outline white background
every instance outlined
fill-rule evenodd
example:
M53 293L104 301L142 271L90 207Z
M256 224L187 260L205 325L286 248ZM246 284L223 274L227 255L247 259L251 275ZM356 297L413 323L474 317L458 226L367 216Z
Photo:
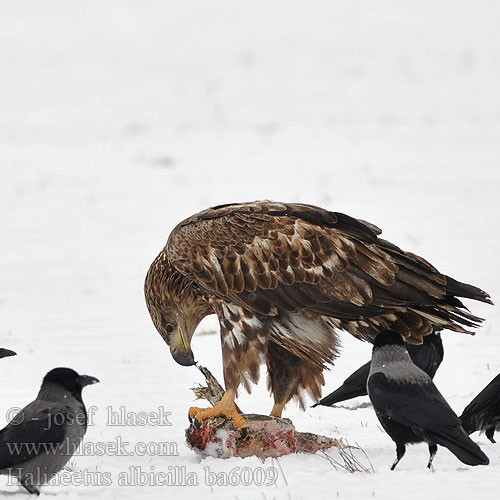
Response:
M433 473L426 470L427 446L411 446L395 472L389 472L396 446L380 428L372 409L310 409L303 413L292 403L284 412L301 429L345 438L364 447L376 472L372 474L338 472L321 456L290 456L279 459L280 473L276 486L207 486L203 467L218 473L240 467L279 467L274 461L200 459L183 444L187 410L193 399L189 388L203 381L195 368L176 365L147 315L142 289L145 272L176 224L184 218L213 204L266 198L311 203L371 221L382 228L387 239L430 260L442 272L485 289L497 303L499 295L500 71L499 3L495 1L317 1L90 1L3 2L0 11L0 345L16 350L19 356L0 361L2 376L0 424L9 408L25 405L35 396L44 373L55 366L68 366L100 378L101 384L85 389L84 400L98 409L85 441L114 443L118 436L129 442L177 442L179 456L75 456L73 470L107 472L113 476L113 486L46 486L43 491L63 497L138 497L258 499L355 498L497 498L500 450L482 435L472 435L491 459L490 467L466 467L444 448L439 449ZM475 337L444 331L445 359L434 380L457 413L500 371L498 308L470 302L471 311L487 319ZM197 476L199 486L118 486L116 477L133 465L153 473L181 467ZM370 346L342 333L343 354L327 376L328 393L370 357ZM171 426L107 426L107 406L135 411L169 410ZM193 341L195 356L221 378L220 346L216 334L196 335ZM272 405L263 378L251 396L243 394L239 401L244 411L268 413ZM206 334L218 327L210 317L199 328ZM1 480L0 491L21 492ZM367 399L346 404L354 408Z

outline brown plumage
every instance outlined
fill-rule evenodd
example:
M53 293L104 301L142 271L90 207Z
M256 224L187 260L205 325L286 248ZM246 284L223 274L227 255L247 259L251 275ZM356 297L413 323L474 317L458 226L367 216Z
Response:
M491 303L488 294L473 286L461 283L442 274L421 257L405 251L379 237L381 231L372 224L311 205L258 201L210 208L183 221L173 230L165 247L152 264L146 277L145 292L147 305L155 326L169 346L175 359L182 364L193 364L189 342L201 318L212 313L217 314L220 325L226 390L236 390L241 383L249 390L249 382L257 382L260 362L267 363L270 388L275 397L275 415L294 396L303 404L301 394L307 390L314 399L319 399L323 380L322 370L337 357L339 346L336 331L345 330L363 340L373 341L378 332L390 328L399 331L407 342L418 344L434 327L468 333L483 321L466 310L458 296Z

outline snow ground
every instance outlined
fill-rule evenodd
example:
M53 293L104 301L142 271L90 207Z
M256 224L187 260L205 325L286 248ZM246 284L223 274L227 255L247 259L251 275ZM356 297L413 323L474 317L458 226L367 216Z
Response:
M63 498L114 498L119 496L189 498L201 495L216 499L399 498L497 498L500 446L475 433L474 437L491 459L490 467L467 468L444 448L437 453L434 474L426 471L427 447L411 446L396 472L388 471L396 450L370 408L355 409L361 401L348 403L349 408L286 409L298 429L344 437L364 448L375 470L373 474L338 472L321 456L288 456L277 461L199 459L183 444L187 409L192 399L188 388L203 380L197 370L176 365L149 318L141 290L146 271L177 221L212 204L265 198L313 203L374 222L384 229L384 237L427 258L443 272L484 288L498 303L500 239L497 228L500 175L500 59L499 8L497 1L464 2L424 1L411 5L395 1L275 2L116 1L58 2L4 2L0 8L0 218L2 234L0 249L0 345L16 350L19 355L0 362L7 383L2 384L1 423L10 408L22 406L34 398L43 375L54 366L68 366L100 378L103 383L85 390L84 401L97 409L85 443L129 443L127 457L114 454L77 456L70 486L46 486L42 493ZM471 310L487 319L475 338L445 331L445 358L435 382L457 413L500 370L498 308L472 303ZM327 392L370 357L370 346L343 334L343 354L327 376ZM130 466L153 473L192 474L198 486L118 485L119 473L130 474ZM279 474L274 486L210 486L208 472L238 475L237 467ZM109 411L171 412L165 425L111 426ZM194 354L222 378L218 337L208 334L194 336ZM253 412L268 412L272 403L262 382L250 396L242 394L240 407ZM112 485L77 485L77 477L85 470L111 475ZM176 456L133 450L137 443L169 443ZM1 479L1 494L24 493ZM204 333L217 328L213 317L199 327Z

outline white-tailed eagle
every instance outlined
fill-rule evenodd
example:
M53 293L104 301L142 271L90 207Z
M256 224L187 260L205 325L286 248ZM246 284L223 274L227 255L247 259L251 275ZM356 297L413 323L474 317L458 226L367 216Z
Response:
M195 364L189 341L200 321L213 312L219 319L226 393L219 404L208 410L192 408L189 413L199 421L215 415L222 415L232 419L238 427L244 427L244 419L236 412L234 400L238 386L242 384L249 390L250 382L258 382L260 362L267 364L269 388L274 396L273 416L280 416L286 403L295 396L303 406L302 394L305 390L316 400L320 399L324 368L335 359L339 348L337 330L344 330L363 340L372 341L379 332L389 328L398 331L407 342L417 344L435 328L470 333L467 329L476 327L483 321L469 312L459 299L463 297L490 303L489 295L478 288L461 282L442 274L424 259L380 238L381 231L373 224L311 205L265 201L216 206L203 211L181 222L172 232L165 247L151 265L145 281L145 298L154 324L169 347L175 360L182 365Z

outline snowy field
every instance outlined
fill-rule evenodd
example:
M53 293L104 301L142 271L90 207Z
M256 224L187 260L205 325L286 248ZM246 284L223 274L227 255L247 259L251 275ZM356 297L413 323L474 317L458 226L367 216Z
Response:
M472 435L492 461L488 467L466 467L443 447L437 453L434 472L427 471L427 446L411 446L395 472L388 470L395 456L395 445L380 427L371 407L357 407L368 399L351 401L342 408L316 408L302 412L292 403L285 411L299 429L346 439L363 447L375 472L353 474L336 469L322 456L286 456L277 461L200 459L184 444L187 410L194 399L189 389L203 380L196 368L176 365L149 317L141 291L146 271L178 221L210 205L263 198L312 203L374 222L383 229L385 238L428 259L444 273L487 290L500 303L498 211L500 190L500 7L497 1L425 1L411 4L397 1L240 2L152 1L91 1L81 2L3 2L0 8L0 346L14 349L19 356L0 361L1 387L0 424L6 423L10 408L23 406L34 398L44 373L55 366L67 366L99 378L101 383L83 391L92 415L82 454L72 460L73 473L60 479L69 485L46 485L41 494L61 498L172 498L255 499L389 498L498 499L500 444L491 445L484 435ZM469 302L472 312L487 319L475 337L444 331L445 359L434 380L457 413L500 371L499 307ZM342 333L343 354L328 374L325 395L370 357L370 346ZM214 318L204 320L192 344L197 359L222 379L220 348ZM263 378L250 397L243 393L238 401L245 411L268 413L272 405ZM119 411L132 417L140 411L160 416L163 424L123 421L111 426ZM250 485L213 485L214 474L244 481L254 472ZM24 490L0 478L0 494L24 496ZM260 485L260 472L276 479L273 485Z

